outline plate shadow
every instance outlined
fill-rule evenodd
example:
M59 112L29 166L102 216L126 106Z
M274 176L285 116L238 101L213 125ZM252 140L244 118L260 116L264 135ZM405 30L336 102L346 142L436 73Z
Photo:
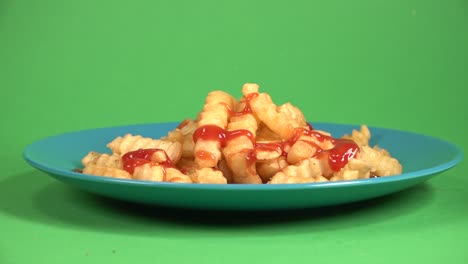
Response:
M171 236L187 236L191 234L208 236L224 235L228 232L235 236L245 235L254 230L260 235L262 230L274 230L276 234L296 233L300 230L307 232L323 232L330 230L351 228L350 222L377 223L388 221L393 217L411 214L428 205L433 199L433 188L428 184L421 184L405 191L365 201L327 207L296 210L241 212L243 211L220 211L180 209L139 204L111 199L84 192L50 178L44 173L37 171L30 171L10 176L0 182L0 211L7 214L21 219L64 228L91 230L98 232L123 233L145 236L152 236L170 233Z

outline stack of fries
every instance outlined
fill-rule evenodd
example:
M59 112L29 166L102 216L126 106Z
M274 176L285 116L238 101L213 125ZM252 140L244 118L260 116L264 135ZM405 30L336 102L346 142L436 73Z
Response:
M400 174L402 170L402 165L385 150L368 144L371 136L369 129L365 125L340 139L334 138L327 132L313 129L307 122L302 112L289 102L278 107L267 93L259 93L259 85L247 83L242 88L243 97L238 101L231 95L222 91L214 91L209 93L203 108L195 120L187 119L163 138L155 139L129 134L116 138L107 145L113 154L90 152L81 160L84 166L83 173L91 175L140 180L188 183L223 184L235 183L246 184L261 184L300 183L351 180Z

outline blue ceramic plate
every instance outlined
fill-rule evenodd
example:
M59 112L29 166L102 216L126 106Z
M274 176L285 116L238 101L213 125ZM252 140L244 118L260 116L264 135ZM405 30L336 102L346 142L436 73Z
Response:
M82 166L80 160L90 151L108 152L105 145L116 137L127 133L138 134L148 137L158 138L165 135L177 125L177 123L160 123L156 124L135 125L79 131L46 138L29 145L24 151L24 158L29 164L61 181L93 193L122 200L175 207L213 209L255 210L305 208L340 204L373 198L396 192L418 184L454 166L461 161L463 155L460 149L448 142L435 138L418 134L388 129L370 127L372 135L370 145L378 145L386 149L403 164L404 173L400 175L378 178L338 182L270 185L222 185L167 183L119 179L81 174L71 170ZM351 125L314 123L314 128L331 132L333 136L339 137L359 127Z

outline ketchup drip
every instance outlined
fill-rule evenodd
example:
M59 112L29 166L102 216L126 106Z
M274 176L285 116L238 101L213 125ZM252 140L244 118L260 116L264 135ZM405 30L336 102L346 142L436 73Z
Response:
M255 145L256 150L269 151L273 151L280 152L282 156L287 156L288 153L286 151L287 147L291 147L293 145L299 140L300 140L301 136L306 136L315 137L318 141L323 142L329 140L335 143L335 139L331 137L323 135L315 131L308 130L304 128L296 128L293 133L293 136L288 140L279 142L257 143ZM302 139L302 141L307 143L312 146L316 148L318 152L322 151L319 145L311 141L306 140Z
M251 168L251 166L255 164L257 161L255 149L251 150L248 150L248 151L245 156L245 158L247 162L247 168Z
M255 144L255 140L253 135L250 131L242 129L238 130L228 131L217 126L213 125L206 125L200 127L195 131L193 137L195 143L200 139L207 140L215 140L220 142L221 147L225 147L229 141L240 136L244 136L248 137L251 142Z
M324 156L328 156L328 163L330 168L334 171L339 171L347 164L349 160L355 157L359 151L359 147L354 141L334 138L330 136L324 135L314 130L309 130L302 128L298 128L294 130L293 137L288 141L291 146L300 139L301 136L308 136L316 138L320 142L329 141L335 145L333 148L325 150L321 149L318 145L312 142L305 140L302 141L309 143L312 146L317 148L317 153L315 156L319 159Z
M232 109L226 104L224 104L228 110L229 113L231 117L234 116L240 116L253 113L250 105L250 101L254 98L258 96L258 93L251 93L253 94L248 94L248 95L244 97L245 101L245 105L242 111L237 112Z
M328 163L330 167L333 171L339 171L347 164L349 160L355 157L359 151L359 148L355 142L351 140L335 139L336 145L331 149L322 151L317 155L318 159L324 155L328 155Z
M294 128L293 136L288 140L291 144L291 145L295 143L302 136L307 136L316 138L319 142L332 141L330 142L335 143L336 139L332 137L325 135L322 134L314 130L308 130L304 128L296 128L295 130Z
M123 168L125 170L131 174L133 174L135 167L141 166L148 163L152 165L156 165L156 163L151 160L152 155L157 152L162 152L165 156L165 161L158 164L166 168L169 167L175 167L165 151L161 149L138 149L140 150L132 151L127 153L122 156Z

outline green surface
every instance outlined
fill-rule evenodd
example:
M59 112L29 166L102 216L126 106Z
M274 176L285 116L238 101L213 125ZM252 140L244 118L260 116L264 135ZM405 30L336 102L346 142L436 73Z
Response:
M468 86L468 1L370 1L254 1L23 1L5 0L0 2L0 83L2 103L0 107L2 161L0 179L0 263L102 263L107 260L116 263L142 262L171 263L247 262L346 263L467 263L468 215L467 162L463 161L459 166L411 190L384 198L346 206L299 212L259 214L220 214L144 207L102 199L77 191L29 167L21 158L21 152L27 144L49 135L97 127L182 120L198 113L208 90L222 89L239 96L243 82L257 82L279 103L290 101L302 108L309 120L372 125L412 131L446 139L468 151L466 93Z

